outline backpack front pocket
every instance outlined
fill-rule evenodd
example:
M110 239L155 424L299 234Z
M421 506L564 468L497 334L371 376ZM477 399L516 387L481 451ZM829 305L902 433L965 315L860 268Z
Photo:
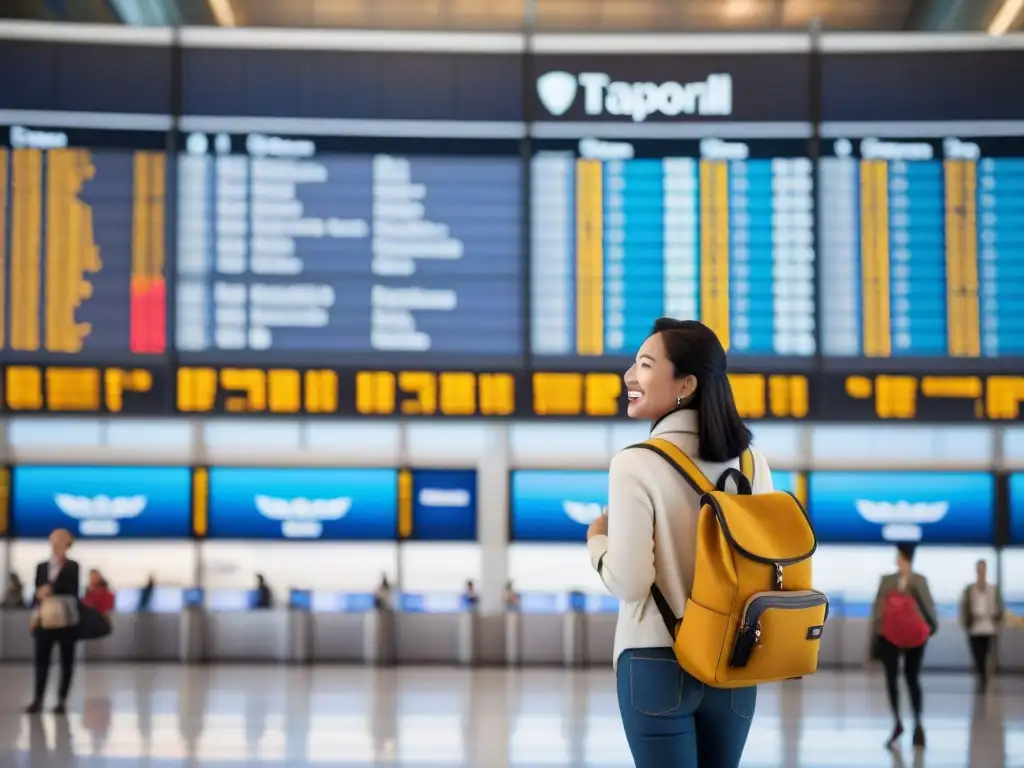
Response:
M730 678L754 680L770 676L797 677L813 673L816 669L821 639L829 608L828 599L824 594L815 590L758 592L751 596L744 606L729 662ZM761 658L770 664L770 669L761 669Z

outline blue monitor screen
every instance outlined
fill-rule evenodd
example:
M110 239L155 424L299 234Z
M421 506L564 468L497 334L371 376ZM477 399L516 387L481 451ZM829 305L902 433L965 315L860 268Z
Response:
M512 541L555 542L585 542L587 526L603 511L608 499L608 472L600 470L515 470L511 475L511 513L510 536ZM795 492L796 472L772 472L775 490Z
M412 471L413 494L412 505L412 529L408 538L419 540L446 541L475 541L477 536L476 470L416 470Z
M1010 535L1012 544L1024 544L1024 473L1010 475L1009 482Z
M394 540L397 535L397 470L392 469L274 468L212 468L209 473L209 538L230 539L365 540Z
M812 523L819 543L851 543L921 542L927 544L992 544L994 536L994 477L984 473L934 472L839 472L823 471L809 474L809 504Z
M608 492L608 472L600 470L516 470L511 474L510 538L514 541L585 543L587 526L602 513L607 502Z
M65 528L78 538L91 539L146 538L151 539L188 538L191 534L191 471L185 467L122 467L102 466L80 467L54 466L27 466L14 468L11 512L12 534L19 538L46 538L55 528Z

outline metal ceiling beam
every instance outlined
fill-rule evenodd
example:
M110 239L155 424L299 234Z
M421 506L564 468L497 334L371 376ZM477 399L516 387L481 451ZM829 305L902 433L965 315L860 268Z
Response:
M946 32L969 31L984 31L1004 0L917 0L907 27L908 30Z

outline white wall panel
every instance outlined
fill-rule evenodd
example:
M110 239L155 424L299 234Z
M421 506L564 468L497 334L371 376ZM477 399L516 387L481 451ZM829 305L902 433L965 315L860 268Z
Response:
M80 539L75 542L68 556L79 563L82 569L82 586L84 590L88 570L95 567L107 578L113 591L142 587L152 573L158 586L185 587L194 584L196 569L196 547L192 541L168 542L124 541L93 541ZM50 548L46 540L17 540L11 543L11 569L19 574L28 586L32 584L36 565L50 558Z
M304 425L305 432L302 459L308 465L388 466L397 467L401 462L401 449L403 438L401 426L394 422L310 422Z
M1002 438L1002 466L1009 468L1024 468L1024 429L1020 428L1009 428L1004 431Z
M513 580L518 592L564 592L575 590L591 593L607 593L605 586L591 564L587 547L582 544L510 544L508 548L509 568L508 577Z
M553 424L513 424L509 426L510 467L606 468L613 452L610 444L607 424L584 424L564 422Z
M630 420L626 422L609 422L609 429L610 433L609 444L612 453L616 453L626 447L647 440L650 432L650 423L645 420Z
M191 421L173 420L122 421L111 419L105 423L105 442L95 457L94 462L157 463L180 465L190 464L193 452L193 425Z
M344 592L370 592L376 587L383 572L393 584L397 579L397 543L352 543L248 542L204 541L200 546L200 561L204 586L209 590L255 588L257 573L262 573L273 590L278 603L286 601L290 588L298 588Z
M931 427L902 425L843 426L819 425L813 429L809 459L811 468L904 468L959 469L988 467L992 460L992 438L990 429L985 427Z
M217 420L206 422L203 426L204 463L213 465L242 464L274 465L294 463L300 450L300 427L298 422L269 420L242 419L238 420Z
M757 423L750 423L754 438L754 447L764 455L768 462L770 468L785 469L804 469L803 449L804 429L802 425Z
M457 467L474 467L486 449L489 442L488 431L493 429L493 425L482 421L477 423L454 424L428 423L415 423L407 425L405 429L405 463L414 467L452 466Z
M480 590L482 567L482 548L476 543L403 542L399 548L399 565L402 590L408 592L445 592L462 593L468 580L472 580L478 595Z
M9 422L7 434L10 461L17 463L95 463L95 457L104 440L102 421L94 419L36 419L13 419Z

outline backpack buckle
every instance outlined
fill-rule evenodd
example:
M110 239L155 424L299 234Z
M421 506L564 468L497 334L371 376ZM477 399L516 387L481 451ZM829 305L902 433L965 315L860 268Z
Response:
M775 563L775 590L781 591L783 587L783 567L780 563Z

